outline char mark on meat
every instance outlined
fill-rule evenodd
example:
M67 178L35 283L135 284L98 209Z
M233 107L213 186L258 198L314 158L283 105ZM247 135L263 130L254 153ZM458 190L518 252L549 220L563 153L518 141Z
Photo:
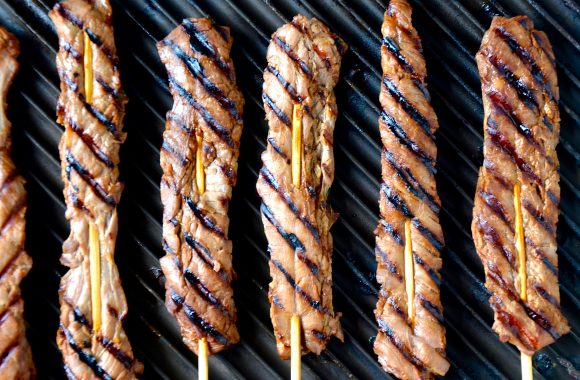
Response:
M438 127L437 118L431 104L426 82L426 69L419 37L411 22L412 9L406 0L392 0L385 13L382 27L383 41L381 52L383 75L380 98L382 108L379 125L383 147L382 162L382 182L380 196L380 221L376 230L377 279L381 287L375 315L380 330L373 346L384 369L402 379L423 379L445 374L449 367L445 354L446 339L443 324L443 310L440 300L440 254L444 244L438 215L441 207L435 184L435 162L437 152L434 135ZM410 244L412 251L406 263L404 250ZM413 281L414 292L407 293L407 281ZM406 265L412 265L412 278L407 278Z
M262 154L263 165L258 180L257 189L262 200L261 213L270 252L270 271L272 279L269 291L271 314L279 355L286 360L290 355L290 320L294 314L300 317L304 337L302 351L320 354L332 336L343 339L338 314L334 312L332 304L331 273L332 240L329 230L336 217L327 203L328 191L334 177L333 134L337 111L333 90L338 80L342 56L346 50L344 42L319 21L298 15L289 23L278 29L273 35L268 49L262 97L269 126L267 149ZM292 132L295 107L301 110L301 172L299 185L295 186L292 179Z
M558 141L560 117L558 107L559 94L553 55L549 41L543 32L535 30L532 21L523 15L512 18L495 17L484 37L476 58L481 79L485 118L484 129L484 164L480 169L474 205L472 229L475 245L485 271L487 287L491 293L490 303L495 313L494 329L502 341L512 343L524 353L530 355L569 331L569 326L560 309L560 297L557 278L556 227L558 216L559 185L558 160L555 149ZM518 230L516 217L520 209L524 236L524 249L519 253L516 243ZM520 257L522 253L525 260L525 288L521 285L520 270ZM516 204L515 189L520 189L519 204Z
M32 261L25 251L25 232L26 192L24 186L24 179L19 175L11 158L11 124L6 116L8 90L18 69L17 58L20 52L18 39L3 28L0 28L0 145L0 260L4 265L0 268L0 303L2 307L0 311L0 379L35 379L35 368L30 347L26 338L25 323L23 313L24 305L21 294L20 284L31 268Z
M64 243L61 262L70 269L62 278L59 291L61 311L57 342L63 356L65 371L69 379L135 379L142 371L142 365L134 358L131 346L122 325L127 312L127 305L117 269L113 259L118 225L116 206L119 202L123 185L118 181L119 148L125 137L121 127L126 99L121 85L112 25L112 10L108 1L88 2L81 0L66 0L57 3L49 14L58 34L60 47L56 61L61 84L61 93L57 108L57 121L64 126L65 130L59 146L62 167L63 191L67 207L66 216L70 224L70 235ZM94 243L91 255L90 230L96 231L98 249ZM95 265L95 259L99 261L100 271L95 278L91 267Z
M199 340L206 338L211 355L225 349L240 341L236 325L237 316L231 282L236 276L232 266L232 245L228 238L228 207L236 177L240 138L243 126L242 121L244 99L236 84L234 66L230 56L232 41L228 28L216 26L208 19L186 19L158 44L159 55L167 70L170 88L174 101L172 110L168 112L160 158L163 175L161 186L161 197L164 208L163 219L163 232L165 257L160 260L166 279L166 306L179 322L183 340L190 349L197 353ZM204 187L198 187L199 181L198 175L203 175Z

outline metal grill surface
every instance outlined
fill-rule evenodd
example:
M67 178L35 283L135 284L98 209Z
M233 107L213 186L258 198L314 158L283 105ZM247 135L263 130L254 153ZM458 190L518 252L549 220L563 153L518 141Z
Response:
M182 344L176 324L165 309L163 284L158 260L162 256L159 149L164 128L164 114L172 105L164 71L154 45L185 17L210 17L220 24L231 26L235 41L233 50L238 80L246 98L245 127L242 142L238 181L231 204L231 238L234 243L234 263L238 276L235 289L242 343L210 359L211 379L287 379L290 365L277 357L269 315L267 254L255 186L267 130L261 98L262 74L270 34L297 13L318 17L344 38L351 47L344 60L341 80L336 90L339 109L335 138L336 178L331 194L332 205L342 215L332 231L335 239L333 270L335 309L343 313L345 344L334 340L320 357L309 355L302 360L305 379L391 378L381 370L371 347L376 330L373 313L377 297L373 231L377 223L380 170L380 142L377 122L380 81L380 25L387 0L262 0L113 0L115 29L124 86L130 100L124 125L129 137L122 149L121 176L126 186L119 209L120 229L116 258L130 307L125 326L138 358L146 364L145 379L190 379L196 377L196 357ZM441 126L437 136L439 152L437 182L443 206L441 217L445 240L442 294L451 368L446 378L520 378L519 354L513 346L502 344L490 328L493 318L483 280L483 271L474 249L469 229L478 167L482 161L482 107L479 81L474 55L493 15L528 14L549 37L556 53L560 86L562 122L560 146L562 200L558 234L562 307L573 331L535 356L535 379L580 379L580 133L580 44L580 8L576 0L414 0L414 22L423 40L433 101ZM54 122L59 83L54 63L57 46L56 34L46 14L53 4L51 0L0 0L0 22L20 38L22 46L21 69L9 98L9 114L14 126L14 157L27 182L29 197L27 246L35 265L23 286L29 335L41 379L62 379L61 359L54 340L58 321L58 282L65 269L59 264L62 240L68 236L57 147L63 128Z

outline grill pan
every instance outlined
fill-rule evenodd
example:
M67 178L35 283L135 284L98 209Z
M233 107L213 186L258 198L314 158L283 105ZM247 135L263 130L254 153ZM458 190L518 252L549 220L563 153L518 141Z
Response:
M341 311L346 343L334 340L320 357L310 355L303 357L303 375L305 379L392 378L381 369L371 348L376 331L373 313L377 297L373 231L377 223L380 170L380 143L378 127L380 76L380 26L387 1L371 0L113 0L115 32L124 86L130 100L125 121L128 138L122 149L121 177L126 186L119 209L120 227L116 258L130 309L125 325L137 357L145 363L144 379L195 379L197 358L182 344L177 325L164 306L164 287L158 260L162 256L159 149L164 128L164 116L172 101L154 44L186 17L209 17L232 28L234 38L233 55L240 86L246 98L245 119L237 185L231 205L230 237L234 243L234 265L239 277L234 286L242 343L209 359L211 379L281 379L289 376L289 363L278 359L270 321L267 294L269 276L266 247L255 186L267 130L261 98L262 75L269 35L298 12L321 19L350 44L336 91L339 109L335 138L336 176L330 201L341 216L332 230L335 241L333 269L335 310ZM534 379L580 379L580 120L578 114L580 107L580 5L574 0L422 0L413 2L414 22L423 41L433 102L441 126L436 136L439 150L437 181L443 209L440 217L445 237L442 293L450 363L449 379L520 379L519 352L512 346L501 343L491 329L493 317L482 280L484 276L471 239L470 225L477 171L482 161L482 108L479 80L474 58L482 36L494 15L526 14L549 36L556 54L561 97L561 139L559 148L562 195L558 234L562 307L573 331L534 356ZM57 48L56 34L47 15L53 0L0 0L0 22L18 36L22 44L21 68L9 97L9 116L14 126L14 157L28 184L27 248L35 263L23 286L29 337L40 379L61 379L65 377L55 339L58 321L58 284L64 269L59 262L62 241L68 236L57 147L63 128L54 122L59 83L54 61Z

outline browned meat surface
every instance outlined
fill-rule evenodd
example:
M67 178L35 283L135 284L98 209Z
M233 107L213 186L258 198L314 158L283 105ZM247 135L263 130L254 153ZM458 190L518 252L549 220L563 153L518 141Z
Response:
M331 262L332 248L332 237L329 231L336 217L326 199L334 177L333 134L337 113L336 101L333 91L339 77L341 59L346 49L344 42L319 21L298 15L289 23L278 29L273 35L267 54L268 65L264 73L263 100L269 127L266 150L262 154L263 164L256 187L262 200L261 211L270 253L270 271L272 279L269 289L270 311L280 357L287 359L290 354L290 322L293 315L299 315L303 334L303 352L321 353L332 336L344 339L337 314L333 311ZM301 180L298 187L293 184L291 164L292 150L292 119L295 103L302 106L302 143Z
M434 134L438 128L437 118L431 105L426 83L426 68L419 37L411 22L412 9L406 0L392 0L386 10L382 27L383 41L381 49L383 76L380 97L382 110L379 121L382 144L382 181L380 195L380 220L376 231L377 279L381 287L375 315L380 329L373 347L384 369L402 379L423 379L445 374L449 367L444 353L446 342L439 288L441 263L440 252L445 244L438 216L441 205L436 189L435 166L437 151ZM411 276L407 279L405 263L405 247L408 243L412 249L407 265ZM408 298L406 287L413 284L412 300Z
M11 159L11 125L6 116L6 98L9 87L18 69L17 57L19 53L19 44L16 38L4 29L0 27L0 102L1 106L0 115L0 297L0 378L8 380L13 379L30 379L35 378L35 370L29 345L26 339L23 315L23 302L20 290L20 283L31 267L32 262L24 249L25 231L26 195L24 187L24 180L18 173Z
M216 353L240 341L236 325L237 316L230 282L236 277L232 265L232 245L228 237L228 208L236 178L244 99L236 84L233 62L230 58L232 39L228 28L216 26L208 19L187 19L158 44L159 54L167 69L171 92L174 98L173 108L168 112L160 158L163 174L161 182L161 196L164 207L163 220L163 245L167 255L160 262L166 278L166 305L179 322L184 342L197 353L199 340L206 337L210 353ZM198 187L199 180L205 182Z
M57 341L63 355L65 370L69 379L133 379L141 370L141 364L134 359L131 347L122 325L127 312L127 306L116 265L113 258L118 226L116 207L121 196L122 186L118 179L119 148L126 137L121 128L126 99L121 86L112 26L112 10L107 0L101 0L93 3L82 0L66 0L57 4L49 14L56 27L60 47L57 57L57 67L61 82L61 94L57 108L57 120L65 129L60 145L65 200L67 207L66 216L70 223L70 237L64 242L61 262L70 269L62 279L59 292L61 312ZM89 232L92 227L97 241L94 260L90 258ZM100 299L100 309L92 306ZM90 271L100 264L100 271ZM95 297L90 294L94 283Z
M495 313L494 329L502 340L514 344L523 352L530 355L569 331L569 326L560 309L560 299L557 276L556 231L560 193L557 155L555 150L559 136L558 89L554 58L550 44L545 34L534 29L532 21L523 15L509 19L496 17L485 35L476 59L480 74L485 115L484 126L484 161L479 173L473 216L472 231L477 251L485 270L487 287L492 294L490 303ZM519 259L515 244L516 207L521 208L525 238L526 302L520 299ZM521 186L521 199L519 206L514 202L514 187Z

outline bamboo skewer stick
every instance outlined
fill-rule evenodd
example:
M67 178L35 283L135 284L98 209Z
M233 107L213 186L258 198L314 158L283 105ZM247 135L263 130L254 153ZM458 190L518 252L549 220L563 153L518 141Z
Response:
M89 36L85 31L84 36L84 77L85 97L88 104L92 101L93 88L92 87L93 81L92 58L92 53L91 42Z
M301 182L302 156L302 108L301 104L297 103L293 106L292 121L292 156L291 160L292 178L293 185L299 189ZM301 380L301 323L300 316L295 313L291 319L291 380Z
M407 303L408 317L412 328L414 324L414 295L415 291L414 276L414 269L413 250L411 236L411 219L407 218L405 222L405 242L404 255L405 277L405 285L407 297Z
M208 345L205 337L199 340L198 345L198 380L208 380Z
M196 156L196 183L201 196L205 191L205 176L203 162L202 160L203 156L202 146L203 144L201 135L197 135L196 138L197 143Z
M514 203L516 212L516 216L515 220L516 226L515 230L516 238L515 244L519 260L519 268L518 268L520 284L520 297L525 303L527 300L527 283L526 260L525 235L524 233L522 211L521 206L521 186L519 183L514 186ZM532 356L521 352L521 364L522 380L533 380L533 371Z

